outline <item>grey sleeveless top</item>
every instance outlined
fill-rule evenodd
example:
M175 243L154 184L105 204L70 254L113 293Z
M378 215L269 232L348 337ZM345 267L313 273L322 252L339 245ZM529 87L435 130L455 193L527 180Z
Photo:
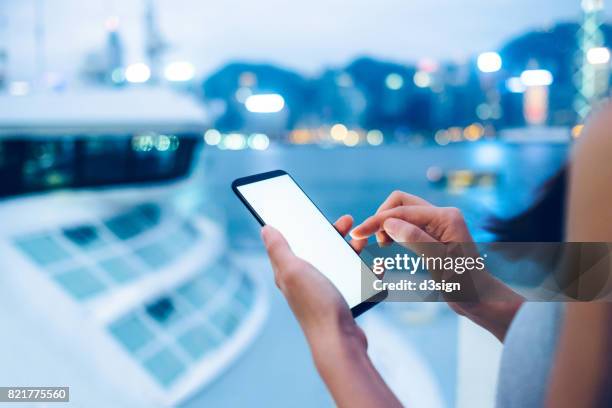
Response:
M497 408L529 408L544 407L548 382L562 322L564 307L562 303L526 302L517 313L507 333L502 354L499 375L496 402Z

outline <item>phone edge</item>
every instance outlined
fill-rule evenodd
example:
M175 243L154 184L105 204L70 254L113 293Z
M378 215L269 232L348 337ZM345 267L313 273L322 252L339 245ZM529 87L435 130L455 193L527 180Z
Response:
M283 170L278 169L271 171L265 172L239 178L234 180L231 184L232 190L239 199L243 204L255 218L259 224L263 227L265 223L246 199L241 193L238 188L243 185L249 184L260 181L284 175L288 175L288 173Z

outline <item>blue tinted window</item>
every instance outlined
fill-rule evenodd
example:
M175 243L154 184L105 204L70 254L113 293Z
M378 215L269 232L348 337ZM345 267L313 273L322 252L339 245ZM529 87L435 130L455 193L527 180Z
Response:
M141 214L143 218L148 224L152 226L158 223L161 217L161 212L160 208L156 205L152 203L147 203L139 206L133 211Z
M208 284L200 277L180 287L177 292L192 305L199 308L205 304L214 294L214 289Z
M50 236L45 235L43 236L38 236L18 239L15 243L21 250L29 255L29 257L39 264L44 266L56 262L67 259L71 256Z
M246 307L250 306L253 300L254 296L254 288L253 283L247 275L243 275L240 282L239 286L235 294L236 299L242 306Z
M140 216L132 213L128 213L113 218L105 222L105 224L119 239L126 240L136 236L146 230L148 226Z
M121 258L115 258L111 259L108 259L100 262L100 266L104 271L108 273L115 282L120 283L124 283L132 280L139 276L139 272L135 268L130 265L127 261Z
M149 330L138 316L131 315L123 318L111 324L109 328L110 331L119 342L129 351L133 353L152 341L154 337L153 333Z
M213 349L219 344L219 341L213 333L206 326L202 325L191 329L181 336L179 337L178 341L181 346L192 358L196 359Z
M123 240L129 239L153 227L159 222L160 216L160 211L159 207L153 204L144 204L126 213L114 217L106 221L106 226L119 238Z
M168 326L182 319L188 312L184 309L179 307L176 301L169 297L163 297L145 307L146 313L157 323L163 326Z
M176 230L169 234L167 238L164 241L164 245L166 245L168 249L175 253L179 254L191 246L198 238L198 233L196 229L189 223L186 222L176 227Z
M211 315L211 320L220 331L226 336L230 336L234 332L237 327L239 323L239 319L235 316L227 306L218 309Z
M225 282L228 275L227 272L227 268L223 267L219 265L214 265L206 270L204 273L204 277L205 277L207 281L214 283L216 285L221 286Z
M154 269L162 267L170 262L172 258L167 252L163 246L159 243L152 243L135 250L135 253L149 266Z
M103 291L105 288L104 284L97 279L91 272L84 268L79 268L54 276L55 280L68 292L77 299L82 300L98 294Z
M74 244L81 248L86 249L93 249L98 248L104 245L104 241L100 238L98 232L96 228L92 226L81 226L73 228L65 229L63 232L64 236L68 239Z
M144 365L157 381L164 386L170 386L185 369L184 364L179 360L177 356L167 349L164 349L144 362Z

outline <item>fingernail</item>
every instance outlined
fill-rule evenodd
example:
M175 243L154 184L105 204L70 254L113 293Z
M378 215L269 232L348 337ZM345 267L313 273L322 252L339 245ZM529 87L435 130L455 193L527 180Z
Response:
M265 226L261 228L260 234L265 246L267 247L268 243L268 235L269 228L266 226Z
M360 230L363 226L371 217L369 217L366 219L361 223L353 228L350 233L351 235L352 236Z
M400 228L401 222L400 220L394 218L390 218L385 221L383 225L383 229L388 233L392 234L396 232Z

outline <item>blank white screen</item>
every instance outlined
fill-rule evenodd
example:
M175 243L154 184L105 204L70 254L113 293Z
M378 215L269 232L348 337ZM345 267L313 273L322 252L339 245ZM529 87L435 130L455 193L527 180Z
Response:
M309 262L326 276L339 290L351 308L361 303L361 275L362 261L359 257L293 180L287 174L237 187L239 191L265 223L279 230L285 237L294 253L299 257Z

